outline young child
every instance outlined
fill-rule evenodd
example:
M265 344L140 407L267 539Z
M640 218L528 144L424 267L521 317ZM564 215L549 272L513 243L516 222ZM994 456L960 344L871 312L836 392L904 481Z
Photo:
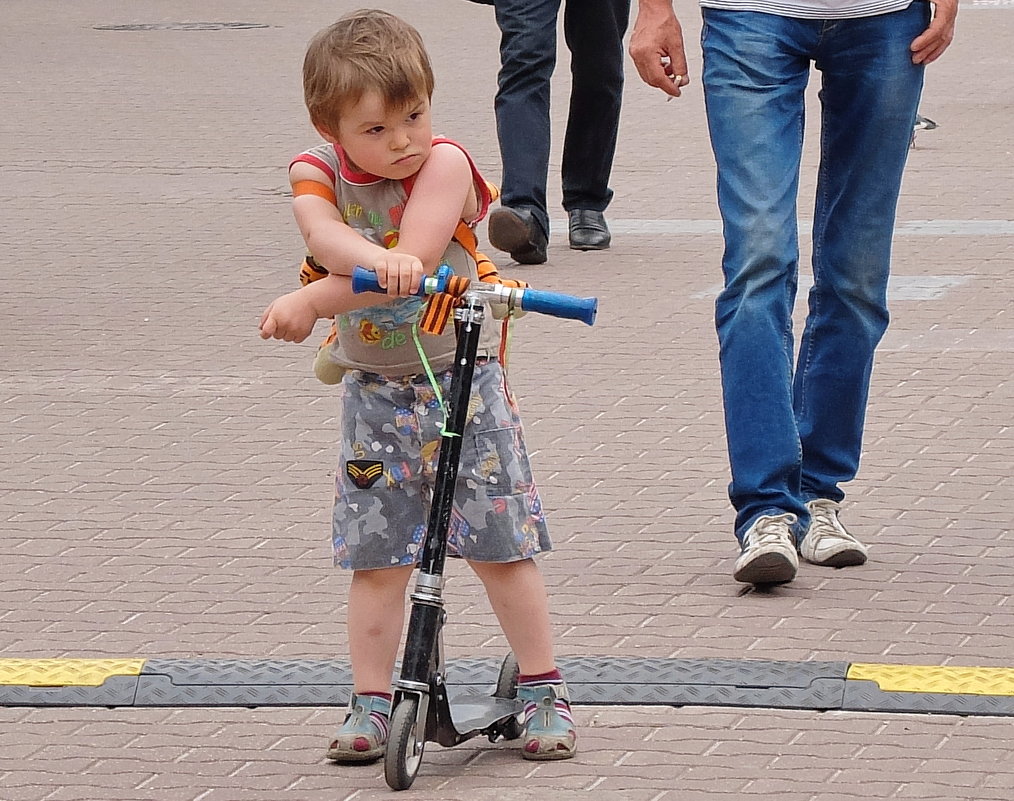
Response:
M445 262L458 274L477 278L472 227L485 215L491 194L465 150L455 143L433 137L431 123L432 70L418 31L386 11L367 10L350 13L311 39L304 61L304 94L311 121L326 143L298 155L290 166L294 214L313 260L330 274L274 300L261 317L261 337L299 342L309 335L318 319L335 317L337 334L326 353L341 371L342 428L333 520L334 562L353 572L348 601L348 634L354 686L348 715L327 750L327 758L340 763L373 762L385 753L391 702L391 680L402 634L406 590L420 551L434 479L443 414L438 396L427 377L427 364L447 394L455 347L453 325L437 336L412 330L424 301L412 295L424 277ZM491 605L521 668L518 696L526 702L522 755L528 759L564 759L576 754L576 738L566 687L555 663L546 590L533 556L551 549L537 489L532 478L517 410L505 384L494 326L485 327L473 380L468 434L463 449L448 545L450 553L464 558L482 581ZM352 294L349 276L357 264L374 270L387 294Z

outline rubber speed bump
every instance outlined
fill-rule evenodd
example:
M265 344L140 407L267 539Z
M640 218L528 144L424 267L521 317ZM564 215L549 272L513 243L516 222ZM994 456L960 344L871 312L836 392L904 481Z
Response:
M805 662L717 659L644 659L621 657L582 657L560 660L561 669L565 675L575 703L692 706L730 706L820 710L838 708L842 699L847 662Z
M9 685L24 685L36 687L85 686L100 686L111 676L136 676L140 674L145 662L145 659L0 659L0 684Z
M968 715L1014 715L1014 669L1002 668L920 666L854 663L849 667L842 709L905 712L926 712Z
M135 706L345 706L348 702L352 687L351 666L342 662L303 660L266 660L211 659L203 660L169 659L150 659L139 678Z
M571 699L576 704L603 705L730 706L822 710L840 708L848 662L799 662L755 660L606 657L561 657L557 662L566 679ZM489 694L489 688L496 680L499 663L491 660L462 659L447 662L447 683L451 691L475 696Z
M137 681L145 663L145 659L0 659L0 705L19 706L121 706L134 704Z
M933 713L965 715L1014 716L1014 669L938 667L837 662L643 658L590 656L559 659L575 703L593 705L725 706L758 708ZM174 707L345 706L352 690L351 668L347 661L290 659L0 659L0 706L96 706ZM486 658L448 659L446 679L453 696L488 695L497 680L502 660Z

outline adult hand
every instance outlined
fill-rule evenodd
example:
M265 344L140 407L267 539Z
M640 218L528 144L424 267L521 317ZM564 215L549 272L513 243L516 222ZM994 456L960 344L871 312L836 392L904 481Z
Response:
M642 80L650 86L658 88L671 97L681 97L681 86L689 84L688 71L682 29L673 9L671 0L640 0L628 50Z
M932 19L928 28L913 41L910 47L913 54L912 59L915 64L927 64L931 63L941 56L953 39L958 5L958 0L930 0L934 7Z

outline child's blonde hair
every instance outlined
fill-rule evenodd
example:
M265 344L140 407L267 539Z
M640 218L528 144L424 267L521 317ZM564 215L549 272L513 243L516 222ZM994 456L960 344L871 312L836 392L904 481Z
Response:
M304 101L314 125L332 134L337 132L343 110L356 103L369 91L376 91L389 108L407 107L422 97L431 98L434 85L432 68L421 37L416 29L398 17L381 10L364 9L347 14L315 36L308 45L303 66Z

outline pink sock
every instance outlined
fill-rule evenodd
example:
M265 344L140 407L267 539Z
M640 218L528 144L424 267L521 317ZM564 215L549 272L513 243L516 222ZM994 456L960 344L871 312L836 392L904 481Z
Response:
M518 682L519 685L528 685L549 684L558 683L563 681L562 675L557 668L552 671L540 674L528 675L519 675Z

